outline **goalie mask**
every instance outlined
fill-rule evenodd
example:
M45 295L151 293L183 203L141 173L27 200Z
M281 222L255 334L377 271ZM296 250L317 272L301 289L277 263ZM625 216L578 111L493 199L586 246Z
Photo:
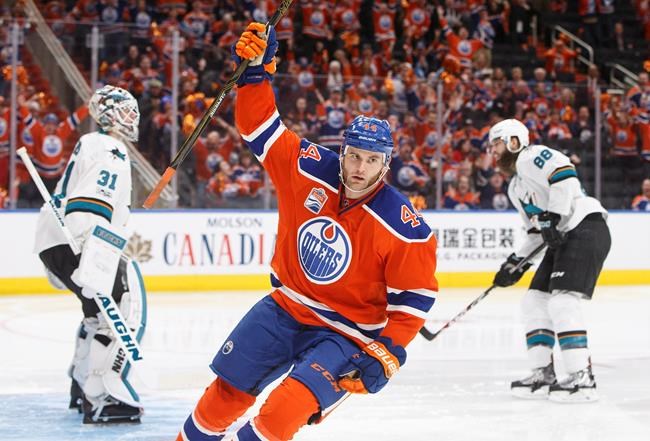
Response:
M89 113L103 131L119 135L125 139L135 142L138 140L139 130L138 128L140 116L137 101L127 90L110 85L106 85L94 93L89 102Z

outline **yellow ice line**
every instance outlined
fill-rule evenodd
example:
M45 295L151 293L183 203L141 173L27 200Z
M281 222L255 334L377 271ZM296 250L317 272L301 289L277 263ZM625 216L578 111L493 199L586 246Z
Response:
M165 291L181 292L214 291L237 291L266 290L271 288L268 274L244 274L242 275L185 275L163 276L144 276L145 285L148 292ZM447 288L474 287L490 287L495 272L448 272L436 274L441 291ZM23 277L19 278L0 278L0 295L44 293L51 293L60 292L51 287L45 277ZM605 270L601 274L597 285L650 285L650 270ZM524 287L530 282L533 272L528 272L516 286Z

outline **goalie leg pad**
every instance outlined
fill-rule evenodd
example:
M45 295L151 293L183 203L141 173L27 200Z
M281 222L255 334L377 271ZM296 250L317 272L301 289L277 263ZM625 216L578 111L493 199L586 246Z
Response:
M88 365L88 375L82 387L84 394L83 410L84 414L84 423L139 422L139 417L143 412L138 395L128 380L130 369L130 364L125 353L106 325L100 327L90 344L90 349Z
M79 383L85 395L84 412L84 423L126 422L137 422L142 412L139 396L128 380L131 368L131 363L100 313L97 319L98 327L93 337L90 341L85 370L80 369L75 378ZM113 297L119 299L119 308L128 326L135 334L136 339L140 342L145 333L147 312L146 303L146 294L138 266L135 261L123 259L118 271Z
M69 368L68 373L71 379L70 398L69 409L76 408L81 412L83 394L79 380L83 381L87 378L90 344L96 333L99 325L99 320L95 318L85 318L80 324L76 332L75 346L75 350L71 364Z
M119 282L115 284L113 296L119 304L120 309L129 327L135 332L138 343L142 340L146 327L147 311L146 292L142 276L136 261L129 260L122 260L118 272L118 278Z
M89 372L90 352L91 344L99 328L99 320L95 317L83 319L78 329L77 334L75 351L69 371L71 378L78 383L82 390Z

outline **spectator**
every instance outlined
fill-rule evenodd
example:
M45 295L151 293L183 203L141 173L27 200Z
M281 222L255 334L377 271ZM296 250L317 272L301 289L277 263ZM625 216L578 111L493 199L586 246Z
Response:
M578 111L576 120L569 126L573 137L579 139L580 142L584 144L590 142L594 135L594 124L591 117L589 109L587 106L581 106Z
M617 50L620 52L624 52L631 51L634 47L633 43L628 38L625 34L624 26L622 21L619 21L614 24L613 36L610 38L608 46Z
M411 139L407 139L400 144L398 156L393 159L391 166L391 178L392 184L403 193L410 196L419 194L420 190L425 186L429 179L429 177L426 172L422 167L413 154L414 147Z
M626 95L626 103L629 109L630 114L634 117L634 121L637 125L641 141L641 154L644 164L645 174L650 176L650 80L648 72L641 72L638 76L638 84L629 89Z
M480 192L480 208L501 211L511 208L511 205L507 193L507 184L502 174L495 170L490 177L487 184Z
M550 73L552 77L561 81L573 82L574 60L578 54L577 52L567 47L564 38L561 36L554 41L554 46L545 52L544 56L546 60L546 70Z
M470 179L466 176L459 176L457 182L451 185L444 197L443 204L443 208L447 209L462 210L476 209L479 205L479 200L476 194L471 191Z
M528 50L528 39L531 34L531 24L533 12L527 0L513 0L511 3L511 8L509 14L509 28L511 36L511 41L513 45L520 46L523 50Z
M344 86L344 81L341 69L341 63L337 60L332 60L329 65L329 68L327 76L327 88L330 92L335 89L343 90Z
M599 27L598 31L599 43L601 47L610 47L613 35L611 34L614 27L613 18L615 10L614 4L615 0L597 0L596 3L598 15L598 23Z
M231 177L239 187L238 190L238 196L253 198L258 197L259 191L263 184L262 174L262 170L248 149L244 149L239 156L239 162L233 167Z
M592 0L579 0L578 11L582 23L581 30L581 38L589 45L593 47L598 47L600 44L599 28L597 10L597 2Z
M640 140L638 134L638 128L628 113L624 111L617 111L615 116L608 119L610 133L612 140L612 148L609 153L613 156L612 165L622 171L622 183L626 191L630 191L630 188L637 185L638 173L642 165L640 158L638 146Z
M457 33L453 32L445 18L443 18L444 11L442 7L438 7L438 13L440 25L442 29L442 32L448 43L450 52L448 56L459 61L461 66L466 67L471 67L473 54L484 46L483 41L476 39L469 39L469 31L462 25Z
M560 112L553 110L550 115L550 121L544 137L544 141L556 144L558 140L571 139L572 135L570 130L566 123L563 122L560 118Z
M86 105L81 105L73 114L62 121L53 113L48 114L41 120L35 120L29 129L33 142L33 147L30 153L32 155L34 164L39 172L48 191L52 193L57 182L63 173L70 151L65 152L66 142L77 129L79 124L88 116L88 109ZM42 205L39 197L38 205Z
M196 144L192 152L194 160L195 178L196 183L192 203L192 207L197 208L206 208L208 204L207 198L208 184L213 175L218 171L219 165L224 159L219 150L220 136L217 131L210 131L204 139L199 139Z
M320 121L319 138L319 144L334 151L338 151L341 143L343 131L347 123L349 116L346 103L342 99L343 93L341 89L332 89L328 100L324 101L318 91L317 95L320 97L321 103L318 107L317 112Z
M632 209L638 211L650 211L650 177L643 180L641 188L641 194L637 195L633 200L631 206Z

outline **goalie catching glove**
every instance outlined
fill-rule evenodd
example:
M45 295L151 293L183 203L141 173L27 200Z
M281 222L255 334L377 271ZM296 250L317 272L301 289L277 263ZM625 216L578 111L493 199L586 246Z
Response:
M265 79L271 80L276 70L276 65L275 54L278 48L278 43L276 39L276 33L274 27L269 27L268 36L265 24L253 22L249 24L233 48L233 59L238 66L244 59L250 60L248 66L237 81L238 86L260 83Z
M345 376L338 381L339 386L351 393L376 393L386 385L388 381L399 369L406 362L406 351L401 345L394 345L391 339L387 337L379 337L361 349L364 351L354 355L350 362L354 372Z

